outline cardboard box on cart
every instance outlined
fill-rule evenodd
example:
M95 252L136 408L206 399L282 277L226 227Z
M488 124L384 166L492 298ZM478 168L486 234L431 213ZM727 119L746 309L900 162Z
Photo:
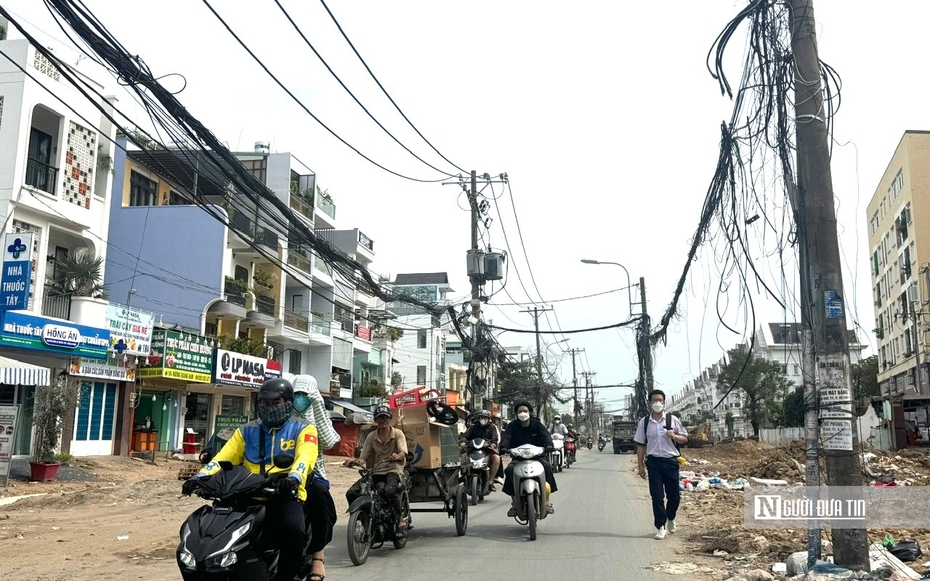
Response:
M459 461L458 442L456 428L430 422L425 406L413 406L397 410L398 419L397 426L406 435L408 451L414 455L411 466L422 468L437 468L445 464Z

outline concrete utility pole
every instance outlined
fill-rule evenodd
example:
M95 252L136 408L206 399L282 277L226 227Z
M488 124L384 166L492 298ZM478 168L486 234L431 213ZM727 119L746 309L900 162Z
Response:
M476 171L472 170L470 174L471 180L471 188L468 193L471 221L471 253L475 260L479 260L479 234L478 227L480 214L477 199L477 182ZM482 283L482 277L477 272L471 276L472 296L471 305L472 315L475 319L472 336L475 343L479 342L481 319L481 308L480 291ZM473 389L471 395L473 405L477 405L477 390ZM476 271L481 270L476 267Z
M582 372L582 374L585 378L585 418L590 428L592 419L593 409L593 397L592 378L596 376L597 373L592 371Z
M640 366L639 377L635 391L635 398L634 411L637 418L645 417L649 413L647 407L648 392L653 389L653 376L652 347L650 341L650 321L647 310L645 278L641 276L639 282L641 305L641 312L640 329L637 340L638 361Z
M534 319L537 353L536 363L537 373L537 393L536 410L542 420L546 397L544 393L542 370L541 343L539 328L539 315L553 309L547 308L543 308L535 307L531 310L525 310L520 312L525 313L529 313L533 315Z
M580 352L584 352L584 348L575 348L570 350L572 357L573 387L573 414L574 422L577 424L579 420L578 406L579 402L578 397L578 385L576 367L576 354Z
M852 404L847 328L830 162L829 138L823 103L823 91L812 0L789 0L795 71L795 104L798 186L796 205L798 236L802 248L800 274L805 293L802 299L803 351L808 354L805 372L813 371L815 385L812 399L805 398L809 407L818 407L829 484L833 486L862 486L861 467L856 449L857 423ZM869 569L868 542L865 529L833 529L834 556L836 564L853 570ZM807 416L805 424L809 428L815 427L815 419ZM808 446L809 464L817 450ZM809 487L820 483L807 481Z

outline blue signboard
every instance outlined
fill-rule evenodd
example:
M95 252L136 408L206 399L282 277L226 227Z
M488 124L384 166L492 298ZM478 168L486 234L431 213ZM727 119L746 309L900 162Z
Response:
M19 310L27 308L29 295L32 266L31 261L24 261L2 262L2 276L0 276L0 310L15 309Z
M106 359L110 340L109 330L81 325L67 321L35 316L27 312L7 311L3 316L3 324L0 330L0 345L77 356Z

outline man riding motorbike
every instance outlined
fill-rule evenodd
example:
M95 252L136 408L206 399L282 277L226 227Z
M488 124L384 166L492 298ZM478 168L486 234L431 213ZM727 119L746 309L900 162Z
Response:
M553 446L551 437L546 428L538 419L531 417L532 409L530 402L518 402L515 407L517 414L517 420L510 423L504 433L499 446L501 451L509 450L525 444L530 444L551 451ZM513 462L505 470L506 477L503 492L512 498L512 506L508 512L508 517L514 517L518 512L513 503L517 501L513 484ZM543 457L536 459L543 465L547 482L550 487L550 493L556 492L557 488L551 464ZM550 502L547 507L549 515L554 513L554 507Z
M285 379L277 378L263 382L258 395L258 418L237 429L232 437L200 472L182 485L182 494L191 495L197 488L197 479L208 478L221 470L220 462L227 461L235 465L242 465L254 474L271 474L287 472L287 476L275 482L278 494L266 504L265 532L272 545L280 547L280 559L277 579L291 581L299 571L306 541L306 530L303 503L307 497L307 482L318 457L318 438L316 428L304 420L292 417L294 394L293 386ZM294 455L293 465L285 469L275 467L272 460L276 455Z
M352 467L363 465L371 471L373 483L385 482L385 491L391 500L393 512L398 519L396 537L401 538L406 536L407 521L403 515L402 494L400 487L404 464L408 449L405 435L402 431L391 426L392 413L389 407L382 405L375 408L374 415L378 428L367 436L358 459L348 461L345 465ZM360 496L361 479L349 488L346 495L349 505Z
M323 581L326 573L324 548L332 539L333 528L337 519L335 504L330 492L330 484L326 476L323 450L329 450L340 441L340 437L333 427L329 414L314 377L307 375L289 376L294 386L294 414L317 428L319 440L319 454L313 468L307 490L307 500L305 504L305 518L310 527L310 538L307 550L309 562L307 581Z
M558 434L564 437L568 434L568 430L566 426L561 422L561 416L557 415L553 417L553 424L549 428L549 434Z
M477 413L477 419L464 433L460 438L460 446L463 451L467 448L468 442L476 438L481 438L486 440L489 444L489 473L493 482L502 484L503 480L496 477L501 461L498 451L498 445L500 438L496 427L491 422L491 413L486 410L482 410Z

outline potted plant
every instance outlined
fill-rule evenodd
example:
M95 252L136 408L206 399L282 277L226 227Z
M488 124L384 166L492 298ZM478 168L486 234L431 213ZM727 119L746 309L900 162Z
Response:
M74 252L70 252L62 257L55 260L54 273L46 283L46 288L50 294L57 296L76 296L80 297L105 298L106 286L102 283L103 277L103 258L96 256L84 248Z
M61 438L64 418L73 412L77 404L79 387L79 381L61 372L48 386L43 386L37 389L34 402L34 422L35 435L33 460L31 463L32 481L46 482L54 480L60 464L55 458Z

